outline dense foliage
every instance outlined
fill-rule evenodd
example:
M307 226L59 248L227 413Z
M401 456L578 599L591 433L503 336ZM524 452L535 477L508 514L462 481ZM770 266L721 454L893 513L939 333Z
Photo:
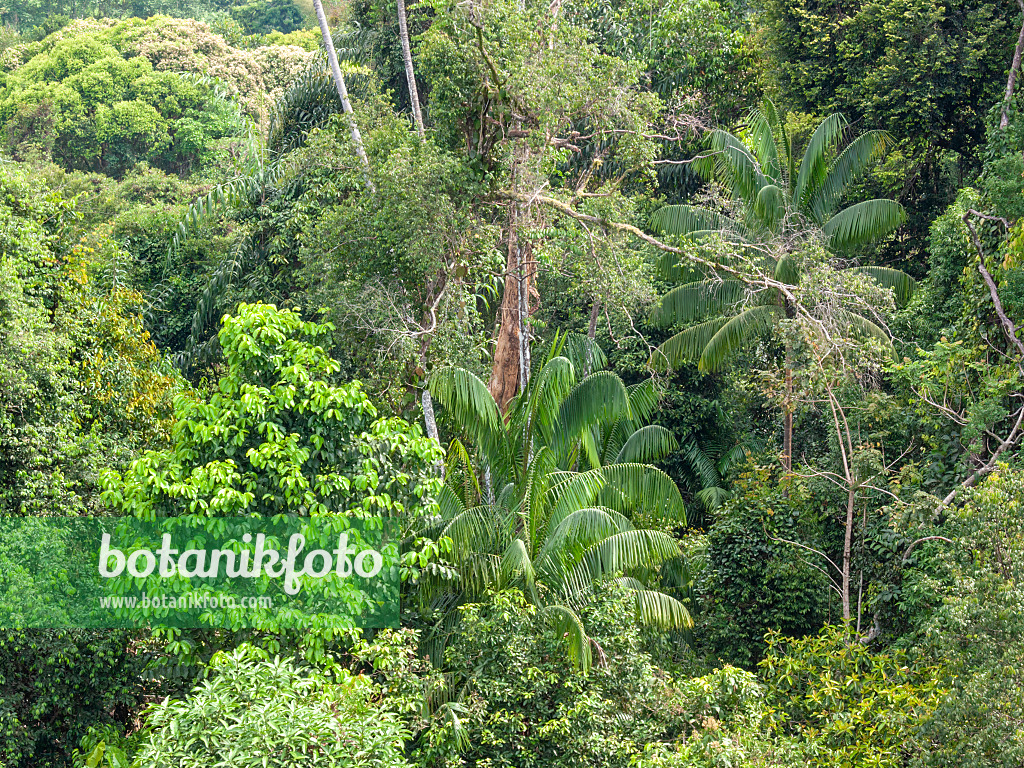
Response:
M1024 125L1017 103L1024 14L1011 3L760 0L492 0L488 3L153 0L80 3L13 0L0 13L0 513L14 516L177 515L383 515L396 525L401 585L400 627L360 630L322 615L298 627L261 614L258 629L107 631L0 628L0 764L11 768L336 765L364 768L624 768L1013 766L1023 763L1024 471L1019 462L1024 430ZM62 572L52 555L0 574L3 589ZM6 563L24 542L0 542Z

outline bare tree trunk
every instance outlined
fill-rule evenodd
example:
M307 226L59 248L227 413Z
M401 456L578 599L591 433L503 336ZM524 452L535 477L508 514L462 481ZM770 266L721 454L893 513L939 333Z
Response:
M367 186L371 191L375 191L370 175L370 167L360 132L356 122L336 53L321 0L313 0L332 76L349 125L350 134L358 156L362 162L366 176Z
M425 133L415 77L408 30L406 9L404 0L397 0L397 4L400 38L402 47L405 70L412 110L418 134L422 139Z
M843 615L844 621L849 622L851 618L851 583L852 540L856 494L856 488L850 479L849 483L845 527L842 569L842 593Z
M439 434L437 429L434 411L432 403L432 398L428 388L424 387L422 395L422 405L427 436L435 441L439 441Z
M1024 52L1024 24L1022 24L1011 65L1006 88L1004 102L1002 109L1000 124L1000 129L1005 129L1008 125L1008 109L1014 94L1016 79L1020 70L1022 55ZM1024 12L1024 0L1018 0L1018 4Z

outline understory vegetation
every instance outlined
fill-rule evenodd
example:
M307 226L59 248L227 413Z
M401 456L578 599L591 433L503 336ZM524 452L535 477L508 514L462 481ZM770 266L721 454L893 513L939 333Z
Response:
M12 768L296 768L317 765L368 768L998 767L1024 765L1024 163L1024 118L1018 109L1024 6L987 0L840 0L827 6L802 0L426 0L48 2L17 0L0 7L0 516L383 515L400 535L401 610L397 627L355 630L318 615L301 628L267 619L254 629L37 629L0 610L0 765ZM23 590L64 565L44 552L33 568L14 568L14 543L0 540L0 585Z

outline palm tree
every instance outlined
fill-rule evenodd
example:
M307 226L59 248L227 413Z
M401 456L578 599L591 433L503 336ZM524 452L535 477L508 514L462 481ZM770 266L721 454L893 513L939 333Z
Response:
M678 448L673 435L663 427L645 424L657 401L650 381L627 388L615 374L601 369L577 381L576 372L604 362L599 348L583 336L557 339L525 391L512 400L505 419L483 381L461 367L436 370L430 381L431 394L474 445L485 477L482 484L461 439L452 440L445 486L440 498L441 515L430 534L452 539L457 581L441 580L424 588L437 604L445 606L440 626L453 615L452 608L464 600L480 599L488 589L518 587L567 640L571 657L582 669L590 666L592 643L579 616L579 608L593 598L598 582L615 578L634 592L638 620L666 628L684 628L693 624L685 605L658 589L663 567L680 559L679 547L665 532L633 527L630 515L675 522L686 521L682 498L671 479L649 463Z
M902 205L889 199L872 199L843 208L838 207L848 186L883 154L890 141L886 133L871 130L846 143L850 126L840 114L829 115L816 127L801 158L797 158L793 139L771 101L765 100L763 107L750 113L742 138L722 129L710 132L707 152L693 165L707 180L720 182L731 196L738 211L736 217L698 206L674 205L661 208L652 216L652 227L664 233L700 239L715 235L742 246L782 242L778 257L759 256L769 277L778 284L795 287L801 281L796 259L787 250L787 245L798 244L816 230L823 233L829 249L843 252L892 232L906 219ZM696 361L700 371L716 371L752 341L767 334L780 319L793 316L794 309L782 290L775 288L751 292L747 283L731 274L723 276L689 272L687 280L664 296L655 310L653 320L663 325L692 324L658 347L666 363L676 366L687 360ZM913 279L900 270L871 266L854 268L894 291L897 303L907 302L913 289ZM792 370L787 349L786 374L787 400L784 410L784 453L787 470L792 466ZM888 335L866 317L850 316L851 328L889 343ZM680 269L669 263L668 272L679 277Z

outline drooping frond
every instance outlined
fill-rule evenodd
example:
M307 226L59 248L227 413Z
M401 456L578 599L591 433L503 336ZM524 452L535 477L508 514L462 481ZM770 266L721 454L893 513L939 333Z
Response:
M613 422L622 416L630 414L629 395L621 379L615 374L609 371L598 371L580 382L562 402L558 414L555 427L557 436L562 444L579 437L583 431L596 424Z
M753 201L752 210L763 227L770 232L774 232L780 222L784 221L787 206L786 193L781 187L774 184L767 184L758 191Z
M791 254L783 254L775 263L773 275L776 280L787 285L797 285L800 279L799 266L796 258Z
M678 442L670 430L658 425L647 425L635 431L625 442L615 459L615 464L632 463L654 463L663 459L678 448Z
M652 356L651 364L656 367L662 367L666 365L672 368L677 368L687 362L694 362L698 360L709 342L720 329L728 322L728 318L720 317L695 325L676 334L661 344Z
M757 337L769 334L778 318L782 315L782 308L776 305L753 306L731 318L722 325L707 343L701 352L698 361L698 369L705 372L718 370L736 353Z
M570 659L576 667L585 672L591 667L592 661L591 642L578 615L567 606L559 605L552 605L543 608L543 614L551 622L554 632L565 639L568 653Z
M871 337L877 339L887 348L891 348L892 344L891 338L887 332L872 321L856 313L841 310L837 314L840 320L845 324L844 333L850 336Z
M728 314L733 309L743 300L746 294L746 286L739 280L730 279L726 280L709 280L678 286L665 295L652 313L652 322L664 326L690 322Z
M429 391L434 400L450 412L458 424L482 450L490 455L504 444L504 428L498 407L486 386L476 375L460 367L444 367L434 371L429 380Z
M583 334L569 333L564 336L564 344L561 354L570 360L578 376L584 376L596 371L604 369L607 365L607 358L600 346L594 340Z
M669 520L684 522L686 518L685 505L677 487L670 477L661 470L648 464L632 463L612 464L601 470L608 483L598 497L604 501L604 505L621 511L642 510L650 514Z
M726 131L718 129L710 132L708 138L709 151L705 160L693 164L694 168L709 180L716 179L728 189L732 198L748 202L752 201L758 190L769 182L762 170L758 161L742 141L734 135Z
M699 480L702 486L706 488L719 485L721 479L715 464L691 434L681 443L680 452L689 469Z
M563 564L578 561L584 551L595 543L603 540L615 534L632 528L625 517L613 510L597 507L590 507L574 511L559 522L557 526L549 531L536 559L537 569L548 576L563 576Z
M866 243L887 235L905 222L906 214L902 205L895 201L887 199L872 199L855 204L840 211L825 222L822 228L828 240L829 246L836 249L843 249Z
M650 225L654 231L672 235L687 235L699 231L730 231L740 235L745 234L745 228L733 219L718 212L705 208L687 205L669 205L659 209L652 214Z
M445 458L445 487L449 487L458 494L461 502L465 507L471 506L483 495L468 451L461 441L454 438L449 445Z
M711 486L703 489L696 494L698 498L707 510L712 511L718 509L725 501L731 497L730 492L723 488L716 486Z
M693 620L685 605L677 599L658 591L645 589L635 591L638 617L645 624L664 630L688 629L693 627Z
M602 469L594 469L586 472L575 473L569 472L555 472L550 486L547 492L545 503L549 509L548 526L553 527L573 511L591 506L598 495L607 483Z
M503 587L516 582L521 579L526 592L536 599L535 581L536 576L532 560L526 545L522 539L516 538L510 544L503 554L500 565L498 586Z
M800 211L806 211L808 203L814 192L823 181L833 160L836 148L841 141L848 124L842 115L835 113L828 116L815 128L802 158L793 190L793 203Z
M878 161L892 143L891 137L885 131L868 131L855 138L836 158L820 183L810 196L805 207L812 219L820 225L834 213L849 185L868 169L871 165Z
M658 394L653 379L648 378L636 384L630 385L628 389L633 422L639 424L649 419L653 413L658 403Z
M898 269L876 266L854 267L852 271L868 275L881 285L892 290L897 306L905 306L910 300L916 287L916 281L908 274Z
M758 162L761 171L768 181L768 186L783 186L783 165L778 154L777 137L767 114L762 110L753 110L748 116L744 133L747 142L753 149L754 155Z
M630 530L618 533L594 544L585 551L580 563L587 571L592 581L626 572L634 568L652 568L668 560L679 556L679 546L672 537L659 531L643 530Z
M762 104L761 110L768 123L776 142L778 158L785 176L775 182L781 186L787 187L792 181L795 173L793 153L790 138L786 129L785 122L772 101L766 98Z

